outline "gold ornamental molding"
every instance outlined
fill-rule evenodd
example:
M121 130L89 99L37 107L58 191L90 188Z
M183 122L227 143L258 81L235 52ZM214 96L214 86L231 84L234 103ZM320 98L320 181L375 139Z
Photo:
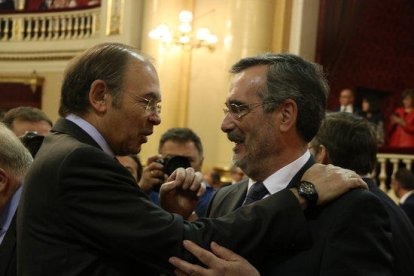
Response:
M69 60L76 56L84 50L75 50L73 51L50 51L44 52L40 51L36 52L0 52L0 61L60 61Z
M113 35L117 35L121 34L121 29L123 21L124 16L123 14L124 0L108 0L107 17L106 31L106 35L110 36Z
M44 82L44 77L41 77L36 74L36 71L32 71L34 72L30 75L25 76L17 75L0 75L0 83L16 83L30 86L31 89L34 94L35 92L37 87L42 86Z

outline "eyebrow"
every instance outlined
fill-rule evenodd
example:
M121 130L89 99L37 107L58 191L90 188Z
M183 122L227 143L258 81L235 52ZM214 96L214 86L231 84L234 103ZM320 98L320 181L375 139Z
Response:
M242 105L246 104L246 103L239 100L229 100L225 103L228 104Z
M149 92L143 95L140 96L143 97L151 101L155 101L154 100L158 102L161 102L161 98L159 94L160 93L151 92Z

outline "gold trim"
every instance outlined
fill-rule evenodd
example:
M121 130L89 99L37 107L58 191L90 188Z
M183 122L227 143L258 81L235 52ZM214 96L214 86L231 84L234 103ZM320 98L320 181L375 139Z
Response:
M37 76L36 71L32 71L34 72L29 76L14 76L10 75L8 76L4 75L2 77L0 74L0 83L16 83L30 86L31 89L33 93L35 92L37 87L43 85L44 81L44 77L41 77Z

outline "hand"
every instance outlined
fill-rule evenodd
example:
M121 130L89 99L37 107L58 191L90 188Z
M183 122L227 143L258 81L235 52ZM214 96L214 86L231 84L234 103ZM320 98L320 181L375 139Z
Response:
M183 243L184 247L208 267L207 268L201 267L201 266L189 263L177 257L171 257L168 261L176 267L175 274L179 276L184 275L190 275L213 276L217 275L234 276L244 275L245 276L259 276L259 273L247 260L228 249L221 246L214 242L211 243L211 249L213 253L210 252L190 241L186 240Z
M160 191L160 204L162 208L168 211L182 215L184 218L188 218L194 210L200 196L204 194L206 188L202 182L203 178L201 172L195 172L193 168L189 167L190 168L178 168L168 177L167 182L162 185Z
M164 174L163 169L163 165L155 161L163 157L159 156L161 155L157 155L150 157L147 161L147 165L143 170L143 172L140 180L138 184L141 189L145 192L148 193L153 190L155 186L159 186L163 183L167 176Z
M363 181L361 177L353 171L341 168L336 166L330 165L315 164L306 171L302 178L302 180L308 181L314 184L319 195L317 205L321 205L333 200L351 189L360 188L368 189L367 184Z

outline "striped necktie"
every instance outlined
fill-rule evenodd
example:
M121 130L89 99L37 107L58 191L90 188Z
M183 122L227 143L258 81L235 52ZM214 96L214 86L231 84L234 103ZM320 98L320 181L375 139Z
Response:
M243 205L246 205L258 200L262 199L265 195L269 194L269 193L264 184L262 183L264 182L255 182L250 188L248 192L244 202Z

